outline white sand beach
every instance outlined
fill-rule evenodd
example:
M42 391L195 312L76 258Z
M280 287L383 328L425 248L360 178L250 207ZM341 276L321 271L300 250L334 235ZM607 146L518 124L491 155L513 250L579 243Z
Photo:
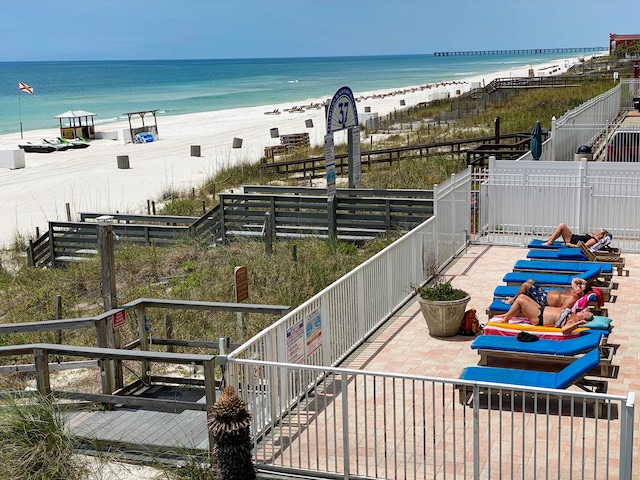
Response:
M257 162L264 154L264 147L279 144L279 138L271 138L270 128L278 128L280 134L309 132L312 145L322 145L325 128L324 107L308 108L311 105L324 103L328 98L302 100L294 104L271 105L175 116L159 116L157 121L159 140L144 144L123 144L122 130L128 128L128 121L96 126L96 132L118 132L118 140L93 139L89 148L49 153L25 153L25 169L0 169L0 248L11 246L18 235L34 239L37 227L42 234L48 230L48 221L67 221L67 203L71 220L79 220L79 212L122 213L147 213L147 201L157 201L164 192L189 190L202 184L219 169L241 162ZM495 78L524 77L532 67L536 76L559 75L578 62L579 58L566 58L538 65L527 65L491 74L414 87L402 87L397 90L366 92L354 92L360 116L366 107L381 116L400 109L465 92L473 86L482 86ZM52 129L24 132L22 141L19 132L0 136L0 150L16 150L19 143L40 143L43 138L52 139L60 136L57 120L52 118ZM118 168L116 158L121 155L128 155L130 168ZM200 145L201 157L191 157L191 145ZM242 148L232 148L233 138L242 138ZM302 111L288 112L293 106L304 107ZM313 127L307 128L305 120L312 120ZM336 144L345 140L337 133ZM280 114L265 114L278 109Z

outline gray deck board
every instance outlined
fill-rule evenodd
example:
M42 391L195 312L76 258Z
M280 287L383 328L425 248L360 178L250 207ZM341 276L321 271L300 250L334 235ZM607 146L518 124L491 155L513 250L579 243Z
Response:
M78 411L70 411L66 414L68 428L73 436L92 444L115 446L119 445L129 450L136 448L143 452L158 448L178 452L186 449L208 451L209 447L206 423L206 411L185 410L174 413L122 407L117 407L112 410Z

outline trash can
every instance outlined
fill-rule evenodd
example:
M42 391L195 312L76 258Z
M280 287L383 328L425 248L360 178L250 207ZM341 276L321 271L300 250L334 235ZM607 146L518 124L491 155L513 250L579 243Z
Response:
M579 161L583 158L587 158L587 161L592 161L593 159L592 148L587 145L581 145L577 150L574 159L575 161Z
M640 97L633 97L633 106L635 110L640 111Z
M129 161L129 156L127 155L118 155L117 158L117 168L120 169L128 169L130 168Z
M191 145L190 148L190 156L195 157L200 157L201 155L201 149L200 145Z

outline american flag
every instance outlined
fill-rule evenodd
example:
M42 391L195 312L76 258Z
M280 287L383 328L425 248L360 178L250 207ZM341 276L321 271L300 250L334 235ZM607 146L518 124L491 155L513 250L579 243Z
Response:
M20 81L19 82L19 91L25 91L32 95L34 94L34 92L33 87L30 86Z

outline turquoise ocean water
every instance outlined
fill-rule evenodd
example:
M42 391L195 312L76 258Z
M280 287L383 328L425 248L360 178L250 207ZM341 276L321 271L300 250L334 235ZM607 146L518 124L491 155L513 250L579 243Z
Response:
M330 98L338 88L347 85L355 92L399 88L490 73L515 67L544 63L561 57L561 55L499 55L439 57L424 55L351 57L211 60L33 62L0 62L0 135L20 131L20 119L24 131L59 126L54 116L69 110L85 110L96 114L95 123L99 125L123 119L123 113L158 109L160 115L171 115L292 102L315 98ZM34 96L18 90L19 80L34 88Z

